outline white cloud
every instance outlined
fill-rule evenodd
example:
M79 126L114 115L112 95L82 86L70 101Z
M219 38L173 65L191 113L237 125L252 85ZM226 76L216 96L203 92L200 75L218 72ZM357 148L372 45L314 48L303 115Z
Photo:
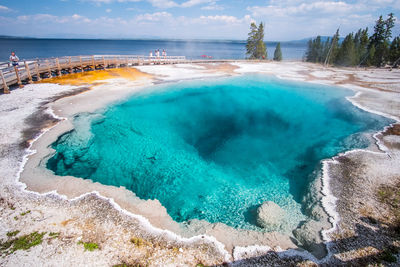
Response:
M211 3L215 2L215 0L188 0L180 4L175 1L171 0L81 0L83 1L92 2L98 5L105 4L109 4L115 2L121 3L130 2L135 2L146 1L150 3L153 7L156 7L162 9L167 9L176 7L185 8L193 7L193 6Z
M49 22L62 24L67 23L89 23L92 21L88 18L77 14L73 14L72 16L56 16L48 14L36 14L34 15L27 15L19 16L17 17L17 21L23 23L34 23L32 24L39 23L45 23Z
M159 22L159 21L171 18L172 16L170 13L166 12L157 12L151 14L149 13L138 15L135 20L139 22Z
M112 9L111 9L107 8L109 9L104 10L108 13L112 12Z
M197 19L194 19L204 23L215 22L219 22L231 25L234 24L238 24L247 23L244 25L246 25L252 21L252 18L248 15L247 15L242 18L238 18L234 16L224 15L216 15L214 16L201 16Z
M185 2L180 5L182 7L187 8L185 7L190 7L202 4L206 4L212 2L212 0L189 0Z
M201 9L204 10L224 10L224 7L220 5L219 5L214 1L211 2L207 5L202 7Z
M264 21L266 24L266 38L269 40L294 40L319 35L333 35L337 28L340 28L340 32L342 36L368 26L371 32L379 13L386 15L386 12L396 5L400 0L358 0L348 1L342 0L336 1L330 0L326 1L316 0L318 1L308 0L303 1L297 0L270 0L266 6L248 6L247 11L258 21Z
M158 8L165 9L174 7L178 7L179 6L176 2L169 0L148 0L153 6Z
M319 35L332 35L339 26L341 35L369 26L370 34L380 12L385 16L391 8L385 7L379 7L379 2L386 1L390 7L400 2L400 0L368 0L338 1L330 0L326 1L296 0L269 0L265 6L250 6L243 11L244 15L238 16L228 12L215 12L211 14L205 10L221 10L217 7L220 2L216 0L144 0L161 9L152 8L155 11L141 11L132 5L128 7L137 14L122 18L117 16L116 10L106 16L100 17L85 17L83 13L66 16L56 16L48 14L40 14L15 17L8 16L0 17L0 26L5 34L12 34L27 35L27 24L31 32L49 34L78 34L102 37L120 37L129 38L146 36L147 37L184 38L222 38L245 39L249 30L249 25L252 21L265 22L266 30L265 35L267 40L294 40ZM180 16L175 14L175 10L162 10L170 8L189 8L196 9L197 16L184 15ZM400 31L400 21L396 21L396 25L393 31L393 35L398 35ZM90 0L105 3L131 0ZM111 9L111 6L105 6L102 10Z
M108 4L114 2L124 3L125 2L139 2L143 0L82 0L80 1L91 2L98 4Z
M7 12L11 11L11 9L5 6L1 5L0 6L0 12Z
M4 20L0 16L0 25L8 25L4 34L26 35L26 28L29 24L30 32L41 33L50 36L54 35L61 36L78 36L76 35L109 38L114 38L118 37L127 38L142 37L181 38L244 38L247 36L248 26L252 19L249 15L241 17L237 17L228 15L206 16L188 17L190 16L175 16L169 12L161 11L163 12L145 13L126 19L117 17L113 18L105 16L94 18L89 18L79 14L75 14L67 16L57 16L49 14L40 14L19 16L15 19Z
M306 16L310 18L316 17L320 16L324 14L329 14L338 16L342 16L344 14L353 13L357 11L367 10L371 8L361 3L357 3L351 4L341 1L337 2L329 1L320 1L307 3L295 4L291 5L289 4L285 4L285 0L281 2L276 4L272 4L267 6L254 6L246 8L255 16L277 16L281 17L286 16Z

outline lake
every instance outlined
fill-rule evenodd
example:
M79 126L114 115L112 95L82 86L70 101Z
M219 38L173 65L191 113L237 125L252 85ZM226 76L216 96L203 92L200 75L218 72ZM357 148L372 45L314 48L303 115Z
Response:
M84 55L116 54L123 55L149 55L150 50L161 49L166 49L169 56L185 56L189 59L199 59L203 55L210 56L215 59L243 59L246 57L245 52L245 41L229 41L223 40L219 41L213 40L105 40L83 39L32 39L10 38L0 38L0 61L7 61L11 51L15 51L21 60L26 59L45 58L54 57ZM282 42L281 47L283 56L283 60L301 60L304 55L307 46L306 42ZM272 58L277 42L267 42L268 58Z

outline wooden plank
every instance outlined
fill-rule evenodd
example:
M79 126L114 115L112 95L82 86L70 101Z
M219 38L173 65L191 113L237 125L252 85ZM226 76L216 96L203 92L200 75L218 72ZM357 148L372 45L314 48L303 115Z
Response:
M3 84L3 90L4 94L8 94L10 93L9 88L7 85L7 84L2 71L0 69L0 74Z
M19 86L19 88L23 88L22 82L20 78L19 71L17 67L18 66L14 66L14 69L17 80L17 82Z
M24 63L27 74L29 83L33 83L32 77L30 71L29 66L25 60Z

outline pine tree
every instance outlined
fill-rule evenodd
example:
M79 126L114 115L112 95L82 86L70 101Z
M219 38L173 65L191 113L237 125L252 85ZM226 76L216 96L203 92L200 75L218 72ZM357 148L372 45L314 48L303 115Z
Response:
M388 59L389 51L389 41L392 35L392 29L394 26L395 19L393 13L390 13L385 21L382 16L379 17L374 28L374 34L370 38L369 50L373 45L375 48L374 58L372 60L373 64L378 67L382 66Z
M356 54L356 59L357 65L365 64L365 62L368 56L368 47L369 43L368 28L364 28L366 29L359 29L359 30L356 34L354 39Z
M259 25L258 29L257 40L256 58L261 59L267 59L267 49L264 40L264 24L261 22Z
M347 66L353 66L357 64L355 45L353 35L353 33L349 33L345 38L339 48L337 55L335 59L335 63L336 65Z
M393 28L395 24L395 20L394 15L395 14L391 13L387 15L389 16L388 17L385 21L385 36L384 36L386 40L391 38L392 36L392 28Z
M329 49L327 54L324 59L324 63L325 65L332 64L334 62L338 52L339 48L339 40L340 36L339 33L339 29L337 29L336 33L335 33L330 42Z
M329 36L323 44L323 52L322 57L324 60L324 64L326 64L326 62L329 52L330 54L331 43L331 39Z
M309 40L308 44L308 48L306 54L306 61L310 62L319 63L323 62L323 57L325 45L324 44L321 40L321 36L317 36L315 39L311 40Z
M393 66L393 67L397 67L400 63L400 36L396 37L396 39L395 37L390 46L390 58L389 56L390 62Z
M316 37L314 45L316 60L315 62L319 63L323 62L322 55L323 57L323 48L324 48L323 44L321 40L321 36L317 36L317 39Z
M279 44L277 44L275 49L274 56L273 60L277 61L281 61L282 59L282 54L280 42L277 43Z
M246 46L246 53L249 57L251 59L255 58L256 52L256 37L258 30L257 26L253 21L250 26L250 32L249 32L247 41Z
M374 65L374 61L375 55L376 50L374 45L370 45L368 51L367 59L366 60L366 64L364 65L370 66Z
M310 39L307 44L307 49L305 55L305 61L310 62L314 62L313 47L313 41L314 40Z
M246 53L249 57L251 59L266 59L267 57L267 53L266 46L264 42L264 27L263 23L260 23L258 27L257 26L253 21L250 26L250 33L249 31L246 47Z

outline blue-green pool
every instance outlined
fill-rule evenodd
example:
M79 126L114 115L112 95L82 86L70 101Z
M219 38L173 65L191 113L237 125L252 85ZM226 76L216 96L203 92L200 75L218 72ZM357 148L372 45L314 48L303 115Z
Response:
M289 82L258 75L247 75L238 77L177 83L159 86L96 113L77 115L74 120L75 129L61 136L52 146L57 152L48 160L47 167L59 175L70 175L96 181L107 185L124 186L143 199L158 199L175 221L182 222L194 219L204 219L211 223L220 222L237 228L256 229L253 210L264 201L274 201L287 212L283 225L271 230L289 231L307 217L302 212L301 200L309 186L310 176L315 169L320 167L320 161L350 149L367 147L368 143L365 133L377 131L392 121L358 109L344 98L353 92L344 89L297 82Z

